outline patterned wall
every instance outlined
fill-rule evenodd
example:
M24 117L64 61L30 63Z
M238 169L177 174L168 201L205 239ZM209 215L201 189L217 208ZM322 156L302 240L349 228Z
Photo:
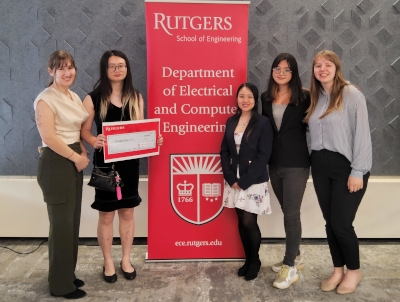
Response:
M83 98L91 90L98 77L99 58L106 49L120 49L128 55L133 70L134 84L146 98L146 48L144 2L136 0L1 0L0 5L0 175L36 175L37 150L40 140L34 121L33 101L49 80L46 69L46 62L49 54L58 49L65 49L74 55L78 68L77 85L72 89ZM311 73L311 62L315 53L327 47L338 53L342 60L345 78L359 86L367 98L373 146L373 175L400 175L400 34L400 0L292 0L288 1L274 0L251 1L249 20L249 80L264 91L268 80L270 64L279 52L291 52L298 60L304 86L308 86ZM142 160L141 174L147 174L147 162Z

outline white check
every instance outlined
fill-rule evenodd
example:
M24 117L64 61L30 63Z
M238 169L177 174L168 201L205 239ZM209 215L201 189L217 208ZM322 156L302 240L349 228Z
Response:
M151 131L147 131L130 133L110 135L107 135L108 153L111 154L123 153L127 152L144 150L156 148L156 131L152 130Z

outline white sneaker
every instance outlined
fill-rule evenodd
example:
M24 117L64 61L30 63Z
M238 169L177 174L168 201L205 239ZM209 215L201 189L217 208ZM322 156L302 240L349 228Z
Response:
M298 281L299 277L295 266L291 267L287 266L288 265L283 265L281 271L278 273L276 278L273 284L273 286L280 289L284 289L288 288L291 284L297 281Z
M304 268L304 261L301 255L298 255L295 259L295 263L294 263L297 270L298 271L303 270ZM271 266L271 268L274 272L278 272L277 273L281 271L283 264L282 260L281 262L275 264Z

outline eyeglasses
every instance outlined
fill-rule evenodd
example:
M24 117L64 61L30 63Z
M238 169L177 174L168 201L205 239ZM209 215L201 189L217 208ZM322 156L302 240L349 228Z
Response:
M283 72L284 75L288 75L293 72L288 68L282 69L280 67L276 67L272 69L275 74L280 74L282 70Z
M124 72L126 70L127 66L125 65L108 65L107 67L109 71L110 71L114 72L118 70L122 72Z

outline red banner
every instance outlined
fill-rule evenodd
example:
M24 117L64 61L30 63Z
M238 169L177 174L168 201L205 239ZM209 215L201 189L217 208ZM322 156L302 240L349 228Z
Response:
M247 63L248 2L164 2L146 1L147 60L148 70L148 118L160 118L160 130L164 138L164 144L160 151L160 155L149 159L149 205L148 260L171 259L204 259L243 258L244 254L238 233L235 209L222 208L223 176L220 161L219 152L227 118L236 112L236 90L239 85L246 81Z

